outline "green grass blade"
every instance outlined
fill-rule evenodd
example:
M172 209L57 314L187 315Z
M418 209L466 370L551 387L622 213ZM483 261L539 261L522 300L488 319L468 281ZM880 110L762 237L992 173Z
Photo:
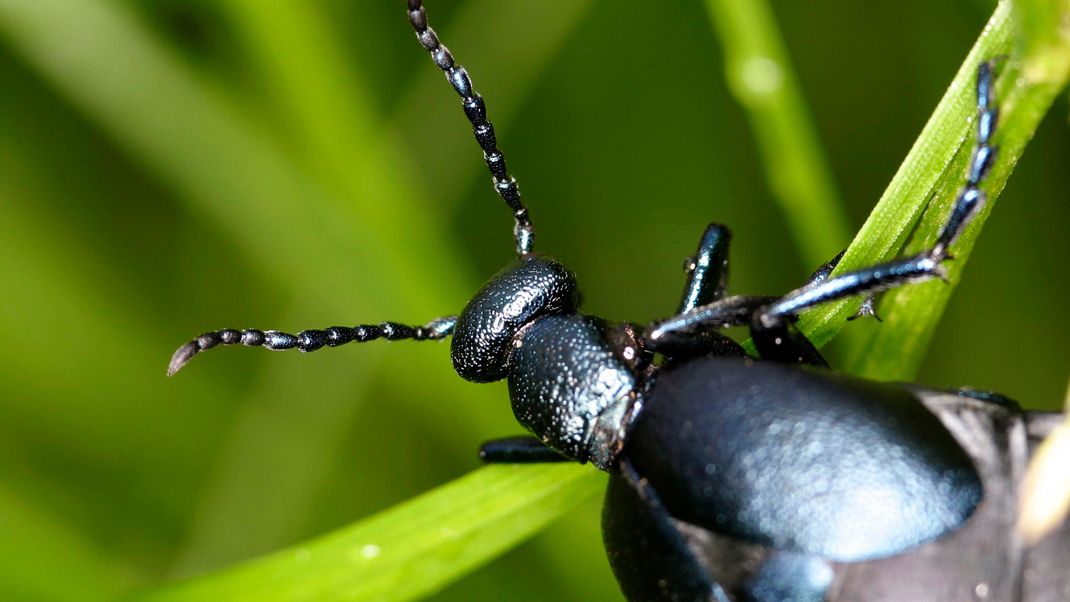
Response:
M971 223L951 250L955 260L948 264L949 283L931 282L891 291L883 301L880 312L885 321L882 327L874 330L866 345L858 349L850 365L850 372L871 378L912 379L917 372L937 324L955 287L983 225L1038 125L1058 94L1064 89L1070 76L1070 38L1060 25L1070 19L1070 5L1060 1L1058 17L1048 22L1048 28L1025 38L1023 46L1030 54L1012 55L1001 71L997 87L1000 123L992 141L999 150L998 159L982 186L988 197L988 205ZM962 185L963 176L973 143L973 133L965 138L953 161L947 165L930 194L933 198L905 252L916 252L931 247ZM980 61L1013 52L1011 35L1015 24L1009 2L1004 1L953 82L949 94L954 93L965 114L973 113L975 68ZM976 126L963 115L960 122L971 130ZM1030 41L1039 37L1044 40L1040 45Z
M974 86L977 65L981 60L1009 53L1013 43L1013 27L1008 4L1004 1L999 6L956 74L952 82L879 201L849 247L835 273L839 274L891 259L901 253L911 230L918 221L928 202L937 192L938 187L944 180L947 195L958 190L949 177L956 156L967 142L976 110ZM817 345L826 344L846 323L846 318L854 313L860 303L859 298L821 306L801 317L800 326Z
M916 240L934 237L942 222L937 218L918 224L920 217L932 198L935 211L946 208L960 188L969 151L976 110L974 87L977 65L983 60L1009 54L1013 49L1014 29L1009 2L1000 3L955 76L951 84L878 203L848 249L835 273L839 274L884 261L901 254L911 230L917 225ZM998 143L1004 146L1003 157L987 180L986 188L989 192L989 209L1010 172L1015 157L1022 151L1010 142L1011 132L1032 133L1037 122L1016 107L1017 95L1000 86L1000 97L1004 110ZM850 299L816 308L800 317L799 326L818 346L825 344L847 323L846 319L857 310L860 299ZM901 337L898 329L909 328L889 303L885 303L879 311L888 318L879 328L881 337ZM917 359L898 359L882 352L870 362L887 365L887 369L876 370L886 376L905 373L904 366L916 365ZM961 257L967 251L984 219L976 219L954 250ZM856 361L851 371L877 376L872 368L867 368ZM961 259L951 266L953 282L964 263ZM874 343L860 347L858 353L865 355L872 353ZM933 319L913 319L931 330ZM908 295L920 287L901 288ZM916 347L908 353L919 354Z
M1033 82L1047 82L1055 84L1066 79L1067 72L1070 68L1070 53L1066 50L1070 39L1070 24L1067 20L1070 13L1070 3L1066 0L1017 0L1013 6L1013 12L1021 34L1021 49L1025 70L1024 77Z
M1070 513L1070 476L1065 469L1070 459L1070 388L1069 386L1062 405L1067 418L1040 447L1030 464L1024 484L1018 527L1026 541L1035 542L1052 531ZM1065 85L1070 71L1070 1L1021 0L1014 5L1015 13L1023 38L1023 62L1022 77L1039 85L1055 86L1054 95Z
M710 19L723 44L729 88L747 112L761 152L767 179L783 212L804 265L815 269L841 250L850 238L845 213L804 101L794 70L785 51L770 7L762 0L705 0Z
M604 479L593 469L568 464L558 465L486 467L428 493L340 531L221 572L145 593L141 600L349 600L403 601L433 593L448 583L534 534L548 523L604 489Z

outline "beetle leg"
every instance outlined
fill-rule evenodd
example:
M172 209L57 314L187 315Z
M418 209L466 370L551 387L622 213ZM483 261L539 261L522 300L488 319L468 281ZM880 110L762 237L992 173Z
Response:
M942 258L950 257L947 249L958 237L967 225L982 209L986 201L985 195L978 187L988 173L996 158L998 148L990 143L998 121L998 109L995 105L994 84L994 66L999 59L993 59L979 64L976 80L977 112L977 141L968 166L966 184L960 193L952 212L940 233L931 254Z
M686 539L650 484L638 474L627 458L623 458L611 476L602 518L603 536L610 564L627 599L632 600L690 600L710 602L730 602L726 592L711 576L688 545Z
M832 272L838 265L846 251L846 249L839 253L812 273L810 277L803 286L814 286L828 279ZM880 317L876 312L874 305L875 301L875 296L871 294L865 297L862 304L854 315L847 319L850 320L871 316L875 318L878 322L882 321Z
M652 323L644 330L643 339L646 348L661 353L672 354L670 350L683 345L693 346L693 342L708 336L710 332L720 328L747 324L755 311L778 299L774 297L760 296L734 296L720 299L711 303L693 308L670 318Z
M804 285L805 286L809 286L817 284L826 280L839 263L846 251L846 249L841 251L834 257L814 271Z
M946 257L938 247L923 253L845 274L796 289L778 300L758 310L751 319L751 332L759 352L763 358L778 361L810 363L827 366L813 345L792 324L800 311L828 302L852 296L870 294L914 282L946 277L946 272L940 264Z
M862 303L856 313L847 318L849 322L859 318L863 318L871 316L879 322L884 322L877 313L875 307L875 296L871 294L865 296Z
M940 263L947 258L946 247L937 246L926 252L830 278L811 285L798 288L754 313L751 323L751 332L759 352L763 358L779 361L811 363L826 365L814 346L791 324L801 311L824 303L857 295L871 294L910 283L946 277L946 271ZM965 191L960 197L960 203L969 201ZM952 212L952 221L960 212L958 206Z
M976 80L977 112L977 141L968 166L965 185L959 194L949 216L931 248L918 254L848 273L832 278L827 264L815 272L808 284L793 291L755 313L751 322L751 332L762 358L789 362L824 363L813 344L794 328L792 322L802 310L824 303L856 295L868 295L907 284L937 278L946 279L946 269L940 264L951 257L949 249L967 225L983 208L987 198L979 186L994 162L997 148L990 143L998 118L994 95L994 60L979 64ZM838 259L833 259L830 264L838 263Z
M997 405L1021 410L1018 402L1000 393L988 390L978 389L972 387L963 386L949 392L958 396L987 402Z
M994 95L994 60L979 64L976 79L977 114L977 141L968 166L965 185L959 194L949 216L931 248L918 254L845 274L832 278L828 264L815 272L808 284L789 293L779 300L756 312L751 322L751 331L760 354L765 358L780 361L812 362L820 357L816 349L792 324L798 313L805 309L827 302L857 295L868 295L914 282L947 277L941 262L951 258L949 249L967 225L983 208L987 198L979 186L994 162L998 149L990 143L999 117ZM833 259L830 264L838 263L838 259Z
M546 445L536 437L530 436L518 436L493 440L484 443L479 447L479 458L488 464L522 464L568 462L572 460Z
M823 367L828 367L828 363L813 344L794 325L794 316L770 316L760 311L754 314L750 327L752 338L759 354L763 359L786 363L800 363Z
M687 260L685 267L688 275L677 313L681 314L700 306L719 300L723 295L727 285L728 269L728 256L731 234L727 227L716 223L711 223L704 232L695 255Z

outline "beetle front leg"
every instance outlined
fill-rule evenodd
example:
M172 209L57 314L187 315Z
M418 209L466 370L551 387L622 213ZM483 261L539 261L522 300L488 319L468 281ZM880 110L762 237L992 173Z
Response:
M946 279L946 270L941 263L952 258L949 249L972 219L980 212L987 199L979 186L989 171L998 152L991 139L999 117L994 96L994 61L986 61L978 66L976 84L977 106L977 138L974 150L968 165L965 184L932 247L920 253L834 277L828 277L838 258L817 271L808 283L755 313L751 321L752 336L762 357L776 361L814 363L820 356L813 344L794 328L793 322L802 310L828 302L852 296L873 294L907 284L937 278Z
M835 256L812 273L804 286L814 286L826 280L830 277L832 272L839 264L846 251L846 248ZM862 304L854 315L848 318L849 321L870 316L874 317L878 322L882 321L875 308L875 296L871 294L865 296Z

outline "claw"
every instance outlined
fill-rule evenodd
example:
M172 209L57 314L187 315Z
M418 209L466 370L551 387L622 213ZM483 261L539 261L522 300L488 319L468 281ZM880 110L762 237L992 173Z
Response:
M879 322L883 322L882 318L877 314L875 307L875 297L871 295L867 295L858 310L851 316L847 318L850 321L871 316Z

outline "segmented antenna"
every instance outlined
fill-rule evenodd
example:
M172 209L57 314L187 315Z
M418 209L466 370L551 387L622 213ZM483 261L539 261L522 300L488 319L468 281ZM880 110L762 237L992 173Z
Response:
M448 48L440 42L436 33L427 23L427 18L422 0L408 0L408 12L409 20L421 45L429 52L434 62L444 73L446 78L461 97L464 111L472 125L475 137L483 151L486 163L491 173L495 189L513 212L515 222L514 231L517 253L522 257L530 253L533 245L534 231L527 209L522 203L516 180L508 173L504 156L497 146L493 125L487 120L485 104L480 94L473 89L472 81L463 66L456 64Z
M325 346L335 347L349 343L361 343L383 338L387 340L439 340L452 334L456 321L455 315L434 320L423 326L409 326L391 322L385 322L375 325L360 325L352 327L335 326L322 330L303 330L296 335L272 330L264 331L256 329L225 329L204 333L177 349L169 363L167 374L172 377L195 356L205 350L221 345L233 345L240 344L251 347L262 347L272 350L284 350L296 348L303 352L315 351Z

